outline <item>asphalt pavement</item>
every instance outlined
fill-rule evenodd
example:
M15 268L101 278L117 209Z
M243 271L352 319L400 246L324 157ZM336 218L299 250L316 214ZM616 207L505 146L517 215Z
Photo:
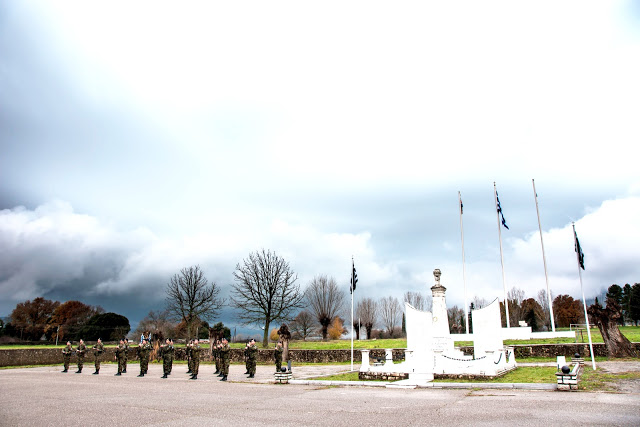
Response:
M244 366L232 365L228 382L222 382L213 374L214 366L202 365L198 380L189 380L185 364L175 365L173 374L167 379L162 379L162 365L152 364L146 377L137 377L138 364L130 364L127 375L115 376L116 364L103 365L99 375L91 375L94 367L87 363L82 374L60 373L61 367L20 368L0 370L0 426L112 426L129 425L152 426L211 425L328 425L333 426L376 425L516 425L520 426L625 425L640 426L640 394L541 391L536 390L454 389L393 389L377 387L338 387L319 385L279 385L270 383L274 370L272 366L258 365L256 379L250 380L243 375ZM349 369L346 365L310 365L294 368L294 377L298 379Z

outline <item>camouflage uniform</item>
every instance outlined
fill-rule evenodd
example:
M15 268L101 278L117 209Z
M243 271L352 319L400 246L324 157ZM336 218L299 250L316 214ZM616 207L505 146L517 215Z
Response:
M172 365L174 354L174 346L169 344L162 347L163 369L165 379L171 372Z
M219 351L216 343L213 347L212 354L213 359L214 359L216 370L213 375L221 373L220 372L220 366Z
M148 342L144 342L139 348L140 370L140 375L138 376L143 376L147 373L148 369L149 358L151 350L151 346Z
M101 343L103 342L99 342L91 348L93 348L93 354L95 359L94 363L95 367L95 374L99 373L101 360L100 362L100 357L104 351L104 345Z
M115 351L117 361L118 365L118 369L117 374L121 374L123 371L125 366L126 360L126 348L124 344L119 344Z
M122 365L123 365L122 369L122 373L126 373L128 359L128 355L129 347L128 342L125 341L123 345L122 358Z
M282 361L283 352L283 348L277 346L274 351L274 358L276 367L276 371L279 372L281 371Z
M68 344L62 351L63 356L64 370L61 372L68 372L69 364L70 364L71 356L72 355L74 350L70 344Z
M249 343L247 343L243 352L244 356L245 366L246 371L245 374L250 374L249 361L248 355Z
M221 357L221 361L223 377L222 379L226 381L228 374L229 370L230 356L230 348L228 344L229 343L223 343L219 350Z
M192 377L195 379L197 376L199 369L200 354L201 348L198 344L194 344L191 348L192 368Z
M247 347L247 364L248 368L249 378L253 378L256 372L256 360L258 349L254 342Z
M189 343L185 348L185 354L187 359L187 363L188 369L187 373L191 373L193 372L192 365L193 359L192 361L191 350L191 343Z
M77 373L81 373L82 369L83 369L84 359L86 348L85 343L80 343L82 344L79 344L76 350L77 360L78 369Z

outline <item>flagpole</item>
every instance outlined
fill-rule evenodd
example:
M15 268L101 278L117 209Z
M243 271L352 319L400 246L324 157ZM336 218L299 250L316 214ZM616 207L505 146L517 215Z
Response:
M546 259L544 247L542 231L538 203L538 198L535 186L534 178L532 180L533 189L536 207L537 216L539 228L544 268L547 291L548 303L550 313L550 317L552 329L552 332L555 332L555 324L552 306L552 302L551 297L548 277Z
M462 217L463 213L463 205L461 199L461 192L458 190L460 209L460 227L461 231L462 253L463 280L464 292L465 316L465 325L466 329L465 330L466 334L469 334L469 322L467 304L467 291L466 282L465 259L464 242L463 219Z
M572 225L574 233L574 243L576 251L580 283L583 303L586 325L587 330L593 370L595 371L596 367L593 349L587 310L586 302L583 285L581 270L580 254L581 250L578 244L577 235L575 229L575 223L572 221Z
M494 181L494 200L496 204L497 221L499 234L500 253L501 261L502 273L504 296L504 302L505 308L506 322L507 328L510 328L509 312L507 294L505 273L504 268L503 253L503 249L501 235L500 211L498 209L498 202L497 189Z
M352 258L351 281L351 330L352 328L351 337L351 371L353 371L354 355L354 328L353 324L354 314L354 287L353 280L354 282L353 271L354 266L353 263L353 256Z

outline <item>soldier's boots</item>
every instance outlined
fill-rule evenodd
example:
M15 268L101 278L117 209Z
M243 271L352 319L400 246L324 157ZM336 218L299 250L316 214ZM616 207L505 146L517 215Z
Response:
M126 369L125 369L121 372L123 373L127 373Z
M82 371L82 369L78 369L75 373L81 373Z
M138 376L139 377L144 377L144 373L141 372Z
M247 377L249 378L254 378L254 374L252 374Z
M113 375L115 376L121 376L121 373L119 372L115 374Z
M225 375L221 372L216 376L221 377L223 377Z
M67 373L69 371L66 369L62 370L64 371L60 371L63 373Z
M196 380L197 378L197 374L195 374L191 376L190 380Z
M214 373L214 375L216 375L220 373L219 369L217 369Z
M227 381L227 375L223 375L223 376L220 381Z
M160 378L166 379L167 378L167 374L166 373Z
M190 369L186 372L187 374L192 373L191 369Z

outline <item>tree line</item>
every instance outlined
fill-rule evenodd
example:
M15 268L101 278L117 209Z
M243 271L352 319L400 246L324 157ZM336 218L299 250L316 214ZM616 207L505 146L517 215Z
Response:
M199 265L186 267L168 279L164 309L150 312L139 324L136 333L159 331L164 336L184 337L188 339L195 337L230 336L230 330L220 322L210 326L219 316L221 308L228 305L236 309L237 318L243 325L259 325L263 330L263 346L267 346L272 331L271 326L287 322L295 339L305 340L312 337L336 339L347 333L345 318L348 312L346 287L339 287L335 278L320 274L311 279L304 290L300 286L297 275L286 260L272 251L263 249L252 253L235 266L229 300L221 297L221 288L217 283L208 281ZM78 301L57 302L37 298L17 305L11 315L9 324L1 326L0 333L32 340L43 338L51 340L56 336L60 339L94 338L117 339L130 332L128 318L114 313L105 313L101 307L89 306ZM361 330L367 339L381 337L399 337L405 334L404 308L399 299L392 295L376 299L367 297L359 299L355 308L353 329L357 339L361 339ZM535 298L526 298L523 290L514 287L508 294L510 324L515 326L523 320L535 331L551 329L547 293L541 289ZM567 327L571 324L584 323L584 313L581 302L568 295L559 295L552 300L555 324L559 327ZM608 293L619 302L624 314L623 321L638 321L640 285L611 285ZM447 308L451 333L465 333L465 310L456 306ZM431 296L416 292L405 292L402 300L420 310L431 310ZM467 309L482 308L488 302L476 297ZM503 323L506 327L504 305L501 301Z
M93 306L73 300L62 303L39 297L18 304L9 317L9 322L5 324L0 323L0 336L16 337L22 340L33 341L44 339L51 341L64 340L77 340L81 338L89 340L100 338L107 340L118 339L129 333L130 329L129 319L117 313L105 312L101 306Z

